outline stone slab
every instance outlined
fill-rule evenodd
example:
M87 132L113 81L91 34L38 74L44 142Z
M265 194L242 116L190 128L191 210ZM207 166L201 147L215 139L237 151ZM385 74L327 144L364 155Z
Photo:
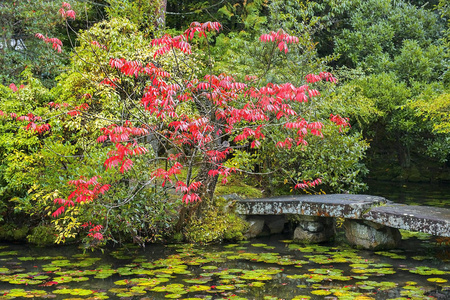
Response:
M310 216L333 217L340 217L352 219L360 219L364 213L368 211L372 207L383 204L387 202L385 198L377 196L365 195L341 194L332 194L328 195L305 195L289 196L255 199L240 200L236 202L236 213L244 215L268 215L297 214Z
M366 220L383 224L390 227L408 230L411 231L418 231L427 233L438 236L450 237L450 209L424 206L413 206L397 204L392 204L373 208L362 216Z

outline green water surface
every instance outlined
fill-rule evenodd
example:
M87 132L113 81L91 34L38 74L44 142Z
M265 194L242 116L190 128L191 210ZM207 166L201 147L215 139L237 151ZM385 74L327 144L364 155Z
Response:
M376 252L355 250L340 242L324 245L307 245L297 244L283 236L275 236L232 244L209 246L181 245L149 245L143 249L132 247L111 248L104 251L84 252L75 246L67 246L47 248L36 248L25 245L0 244L0 299L50 298L55 299L433 299L438 296L448 297L450 293L450 255L448 246L441 245L433 238L425 234L414 234L403 232L404 238L401 248L397 250Z

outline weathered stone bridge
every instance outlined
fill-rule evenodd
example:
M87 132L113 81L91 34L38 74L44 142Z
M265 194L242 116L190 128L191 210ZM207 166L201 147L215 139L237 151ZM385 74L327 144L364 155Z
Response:
M298 224L294 232L294 239L312 242L320 242L330 239L334 233L335 218L345 218L344 227L346 231L346 236L350 243L369 249L392 248L397 246L401 239L399 229L423 232L437 236L450 237L450 209L424 206L413 206L397 204L378 196L343 194L332 194L328 195L307 195L254 199L238 200L236 204L236 213L245 215L250 224L249 236L254 236L264 228L272 233L280 232L287 221L286 215L296 215Z

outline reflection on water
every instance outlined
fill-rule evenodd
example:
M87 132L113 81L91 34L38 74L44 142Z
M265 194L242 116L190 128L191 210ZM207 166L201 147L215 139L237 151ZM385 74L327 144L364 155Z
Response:
M450 208L450 184L406 183L384 181L369 181L368 183L369 189L366 194L381 196L398 203L402 203L412 205L423 205Z
M63 299L240 299L326 299L408 299L433 299L430 295L446 297L450 296L449 278L450 270L448 247L438 247L433 239L425 234L406 234L400 249L393 251L361 251L347 247L339 242L323 245L303 245L294 243L285 236L275 236L232 244L207 246L181 245L149 245L144 249L129 247L105 249L104 254L100 251L85 253L73 246L46 248L35 248L24 245L0 244L0 299L7 299L37 297Z

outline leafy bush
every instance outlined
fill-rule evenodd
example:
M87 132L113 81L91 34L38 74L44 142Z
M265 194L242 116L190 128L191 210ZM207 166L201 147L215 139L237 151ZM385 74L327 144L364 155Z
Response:
M204 209L200 215L192 215L185 230L185 237L188 242L204 244L217 242L221 242L224 240L241 240L244 238L244 234L248 226L246 222L235 214L230 211L227 202L222 198L217 198L214 204L210 204L207 209Z
M54 228L54 227L47 225L38 225L31 230L31 234L27 235L27 241L34 244L38 246L46 246L54 244L55 240L56 232Z

